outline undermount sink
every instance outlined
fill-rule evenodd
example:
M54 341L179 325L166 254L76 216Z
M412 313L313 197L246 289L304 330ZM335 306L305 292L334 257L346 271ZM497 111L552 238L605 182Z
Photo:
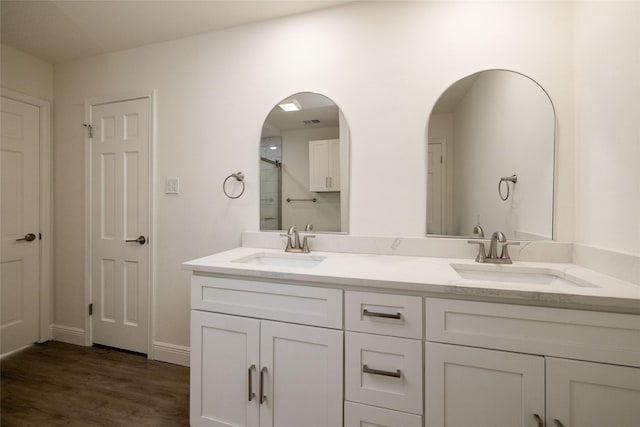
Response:
M575 280L565 277L562 272L544 268L512 267L489 265L449 264L460 276L463 279L496 283L511 283L547 286L597 287L581 280Z
M326 259L326 257L313 255L303 254L275 253L256 253L231 261L238 263L254 265L262 265L299 268L311 268L316 266Z

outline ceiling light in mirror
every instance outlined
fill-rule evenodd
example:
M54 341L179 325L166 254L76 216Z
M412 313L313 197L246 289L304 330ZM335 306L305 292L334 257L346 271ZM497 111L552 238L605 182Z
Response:
M427 157L427 234L479 238L483 232L488 237L496 230L502 231L509 239L526 240L552 240L553 220L555 133L555 112L548 94L537 82L520 73L503 70L489 70L473 74L454 83L442 94L434 106L429 119L427 133L428 152Z
M349 139L349 128L340 109L331 99L316 93L304 92L295 94L276 104L267 116L263 124L260 145L260 227L262 231L288 229L291 225L303 230L306 224L311 223L315 232L346 232L348 221ZM298 110L285 111L282 106L295 100Z
M283 102L279 104L279 106L283 111L288 112L298 111L302 109L298 101L294 99L292 99Z

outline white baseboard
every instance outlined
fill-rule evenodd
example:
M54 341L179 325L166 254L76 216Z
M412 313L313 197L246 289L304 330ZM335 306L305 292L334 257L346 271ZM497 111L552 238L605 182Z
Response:
M85 345L85 333L84 329L53 324L51 327L51 334L52 340L72 344L84 346Z
M153 342L153 359L159 361L190 367L190 348L183 346L168 343L158 342Z

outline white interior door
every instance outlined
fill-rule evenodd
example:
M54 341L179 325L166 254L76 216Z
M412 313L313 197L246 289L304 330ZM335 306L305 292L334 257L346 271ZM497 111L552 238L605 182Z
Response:
M138 99L91 106L91 120L93 127L91 154L92 169L91 180L91 273L93 313L92 318L92 342L148 354L148 316L149 268L150 252L148 243L150 223L149 128L149 99Z
M443 147L443 143L436 139L431 139L428 144L428 176L427 180L428 190L427 197L428 203L427 210L427 233L432 234L446 234L445 215L445 190L444 185L445 181L444 177L445 169Z
M1 353L6 353L35 342L38 338L39 300L39 147L39 107L2 97L1 102L1 136L0 171L1 175L0 206L0 224L1 246L0 251Z

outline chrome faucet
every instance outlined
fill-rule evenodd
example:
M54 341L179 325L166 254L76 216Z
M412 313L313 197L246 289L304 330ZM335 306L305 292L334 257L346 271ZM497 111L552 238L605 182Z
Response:
M476 240L468 240L468 243L473 244L478 244L479 246L477 255L475 261L479 263L510 264L513 264L508 251L508 245L519 245L521 242L508 242L506 236L501 231L497 231L492 234L489 244L489 250L488 255L485 251L485 241L480 239ZM501 252L498 256L498 243L501 243Z
M301 243L300 239L300 235L298 231L295 226L291 226L288 230L286 234L281 234L282 237L287 237L287 243L285 248L285 252L302 253L309 253L310 251L308 240L310 238L315 238L315 235L304 235ZM312 223L305 226L305 233L313 229Z

